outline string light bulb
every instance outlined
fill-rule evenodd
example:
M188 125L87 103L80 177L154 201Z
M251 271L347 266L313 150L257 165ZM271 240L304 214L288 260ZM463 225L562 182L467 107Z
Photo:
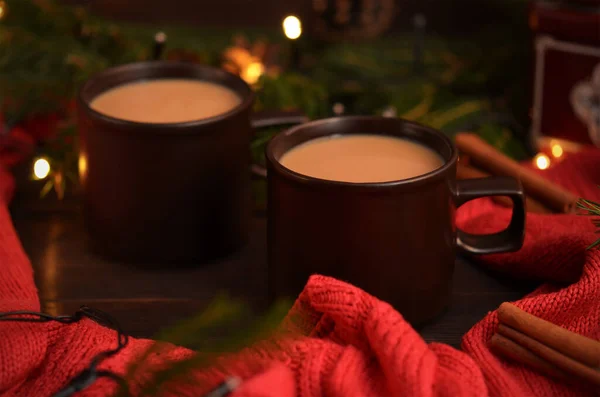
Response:
M50 173L51 168L49 163L47 159L42 157L35 160L33 168L34 177L39 180L46 178Z
M295 16L291 15L286 17L283 21L283 27L284 33L287 38L291 40L296 40L301 36L302 32L302 27L300 19Z
M87 173L87 159L85 155L81 154L80 154L78 158L78 168L79 174L82 179L86 177Z
M257 83L260 78L264 73L265 69L264 65L260 62L256 61L252 61L243 71L241 76L247 83L252 85Z
M562 146L558 144L553 144L551 148L551 151L552 155L556 158L560 158L563 154L564 152Z
M152 56L154 60L159 60L162 56L164 51L165 45L167 39L167 35L164 32L160 31L155 34L154 39L153 55Z
M551 162L549 157L546 154L540 153L535 156L534 161L535 166L539 169L542 170L549 168Z

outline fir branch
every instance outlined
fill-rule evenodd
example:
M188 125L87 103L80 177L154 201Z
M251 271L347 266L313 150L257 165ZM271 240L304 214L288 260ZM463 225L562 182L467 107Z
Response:
M577 203L577 207L580 211L580 215L595 216L600 216L600 203L599 203L589 200L581 198Z
M249 326L240 326L239 322L249 315L249 309L245 304L231 299L226 296L220 296L215 299L203 312L158 334L155 339L159 340L144 352L128 369L126 379L129 383L141 381L138 394L142 396L154 396L176 391L182 386L202 387L202 377L195 377L200 371L217 365L217 358L223 354L236 352L268 337L279 325L291 306L291 302L283 301L276 302L268 311ZM164 342L187 346L199 352L185 359L167 363L157 368L152 366L150 358L158 355L167 356L166 352L173 346ZM215 338L215 334L219 334L220 338Z
M600 203L590 200L580 198L577 203L578 215L600 217ZM597 228L596 233L600 233L600 218L592 220L593 225ZM588 250L592 249L600 245L600 239L598 239L593 243L587 247Z
M256 109L291 109L303 111L309 118L321 118L331 115L333 102L343 102L347 114L380 114L386 108L393 107L396 113L438 128L449 134L466 126L487 135L490 142L502 142L504 152L511 157L522 157L523 145L516 137L519 132L488 117L492 114L511 114L523 83L516 77L523 76L521 57L514 56L531 50L517 40L506 43L507 31L498 32L497 25L491 34L481 34L467 40L443 39L432 34L424 38L424 63L419 74L414 71L412 37L408 35L375 39L367 42L341 43L318 49L304 48L303 54L308 62L302 74L283 71L279 76L264 76L258 89ZM52 0L5 0L9 3L8 12L0 24L0 106L5 129L38 116L64 112L80 85L93 74L110 66L149 58L156 27L114 23L86 14L83 9L65 5ZM169 38L168 48L194 53L205 64L219 66L224 49L231 45L234 32L229 30L184 28L161 26ZM71 160L78 151L76 143L58 144L58 149L43 148L45 157L51 157L67 176L76 172ZM284 40L279 30L275 28L269 31L245 30L244 34L250 41L263 36L275 44ZM256 158L261 157L264 144L268 139L265 134L258 134L251 148ZM498 105L505 91L514 93L510 104L500 109ZM510 6L517 16L524 8L524 0L514 0ZM494 42L500 50L491 54L481 49L490 47L490 42ZM526 18L521 20L521 28L527 30ZM508 34L514 30L514 26L507 26ZM61 164L62 159L68 159L69 164Z

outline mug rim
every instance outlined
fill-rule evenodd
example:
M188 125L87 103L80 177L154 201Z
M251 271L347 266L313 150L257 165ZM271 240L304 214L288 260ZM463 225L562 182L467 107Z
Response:
M292 127L274 136L267 145L266 152L267 162L273 166L274 170L297 182L318 185L324 185L354 188L383 188L396 187L421 183L436 179L448 172L456 163L458 159L458 153L455 145L449 137L437 129L415 122L400 118L388 118L381 116L359 116L343 116L326 118L312 121ZM302 174L285 167L275 156L274 151L275 147L289 137L300 133L304 130L331 123L335 123L345 120L355 123L360 122L371 122L385 120L396 122L404 126L408 125L420 130L424 130L437 136L443 141L450 150L450 158L444 160L443 165L427 173L404 179L380 182L352 182L323 179ZM312 139L317 139L328 136L339 135L349 135L342 131L323 135ZM439 154L437 150L419 141L423 145ZM397 137L397 135L373 134L377 135Z
M95 121L114 126L128 129L135 132L143 129L144 135L151 131L158 134L165 133L167 129L169 134L184 134L197 131L196 127L210 125L233 117L251 107L254 102L255 94L251 87L241 78L225 70L214 67L182 61L159 60L161 61L146 61L134 62L110 67L91 76L80 86L77 96L77 104ZM226 112L211 117L188 121L169 123L158 123L134 121L113 117L97 111L90 106L91 101L99 95L117 86L145 80L157 80L166 78L187 79L212 82L221 85L234 92L241 98L241 103ZM194 70L206 75L210 74L212 78L160 76L147 77L143 75L129 79L111 87L104 89L99 93L88 98L90 89L101 81L117 75L129 72L142 71L146 69L158 71L163 70ZM214 77L218 76L242 86L246 92L218 83Z

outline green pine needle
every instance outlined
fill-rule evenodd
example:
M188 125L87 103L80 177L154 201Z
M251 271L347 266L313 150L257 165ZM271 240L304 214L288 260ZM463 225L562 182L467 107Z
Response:
M266 339L275 331L291 306L291 302L283 301L277 302L264 315L260 316L248 326L243 320L248 318L250 311L246 305L225 296L219 296L202 312L179 324L168 328L154 338L159 341L149 348L129 367L125 378L129 384L141 381L138 396L157 396L167 392L176 393L184 386L197 388L201 386L200 381L194 374L218 364L217 358L226 353L233 353ZM189 358L168 363L159 369L149 366L150 356L166 356L172 347L170 343L185 346L199 352ZM124 396L122 389L117 396Z
M600 216L600 204L593 201L584 199L582 197L577 203L577 208L583 212L579 214L581 215L594 216Z
M42 198L46 196L53 188L54 186L54 182L51 178L47 180L40 192L40 197Z
M589 216L593 216L600 217L600 203L585 199L582 198L577 201L577 208L579 211L578 215ZM600 234L600 218L598 219L593 219L592 222L594 226L599 229L595 232ZM600 245L600 238L586 248L589 250L592 249Z

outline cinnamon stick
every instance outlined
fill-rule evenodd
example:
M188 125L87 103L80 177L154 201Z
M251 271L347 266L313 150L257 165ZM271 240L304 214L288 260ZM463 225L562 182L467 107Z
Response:
M486 142L474 134L466 133L456 134L455 140L456 145L461 152L465 154L475 163L495 175L510 176L521 180L527 194L534 197L552 209L557 211L566 213L573 212L578 197L572 193L553 183L516 162L497 150Z
M541 358L512 340L500 334L494 334L489 343L491 350L500 355L513 360L530 366L546 374L557 378L564 379L569 375L553 364Z
M457 168L457 179L467 179L482 178L487 177L490 175L472 166L467 165L458 163Z
M498 318L500 323L508 326L529 336L563 354L588 366L598 369L600 369L600 342L576 333L572 332L526 312L520 309L511 303L506 302L501 304L498 310Z
M490 175L474 167L459 163L457 166L457 179L469 179L490 177ZM527 212L545 214L552 213L552 211L539 202L529 197L526 197L526 208ZM512 207L512 202L509 198L501 196L493 196L492 199L499 204L509 207Z
M503 324L499 324L497 333L513 341L517 344L562 370L594 384L600 386L600 370L588 366L581 362L571 358L527 335Z

